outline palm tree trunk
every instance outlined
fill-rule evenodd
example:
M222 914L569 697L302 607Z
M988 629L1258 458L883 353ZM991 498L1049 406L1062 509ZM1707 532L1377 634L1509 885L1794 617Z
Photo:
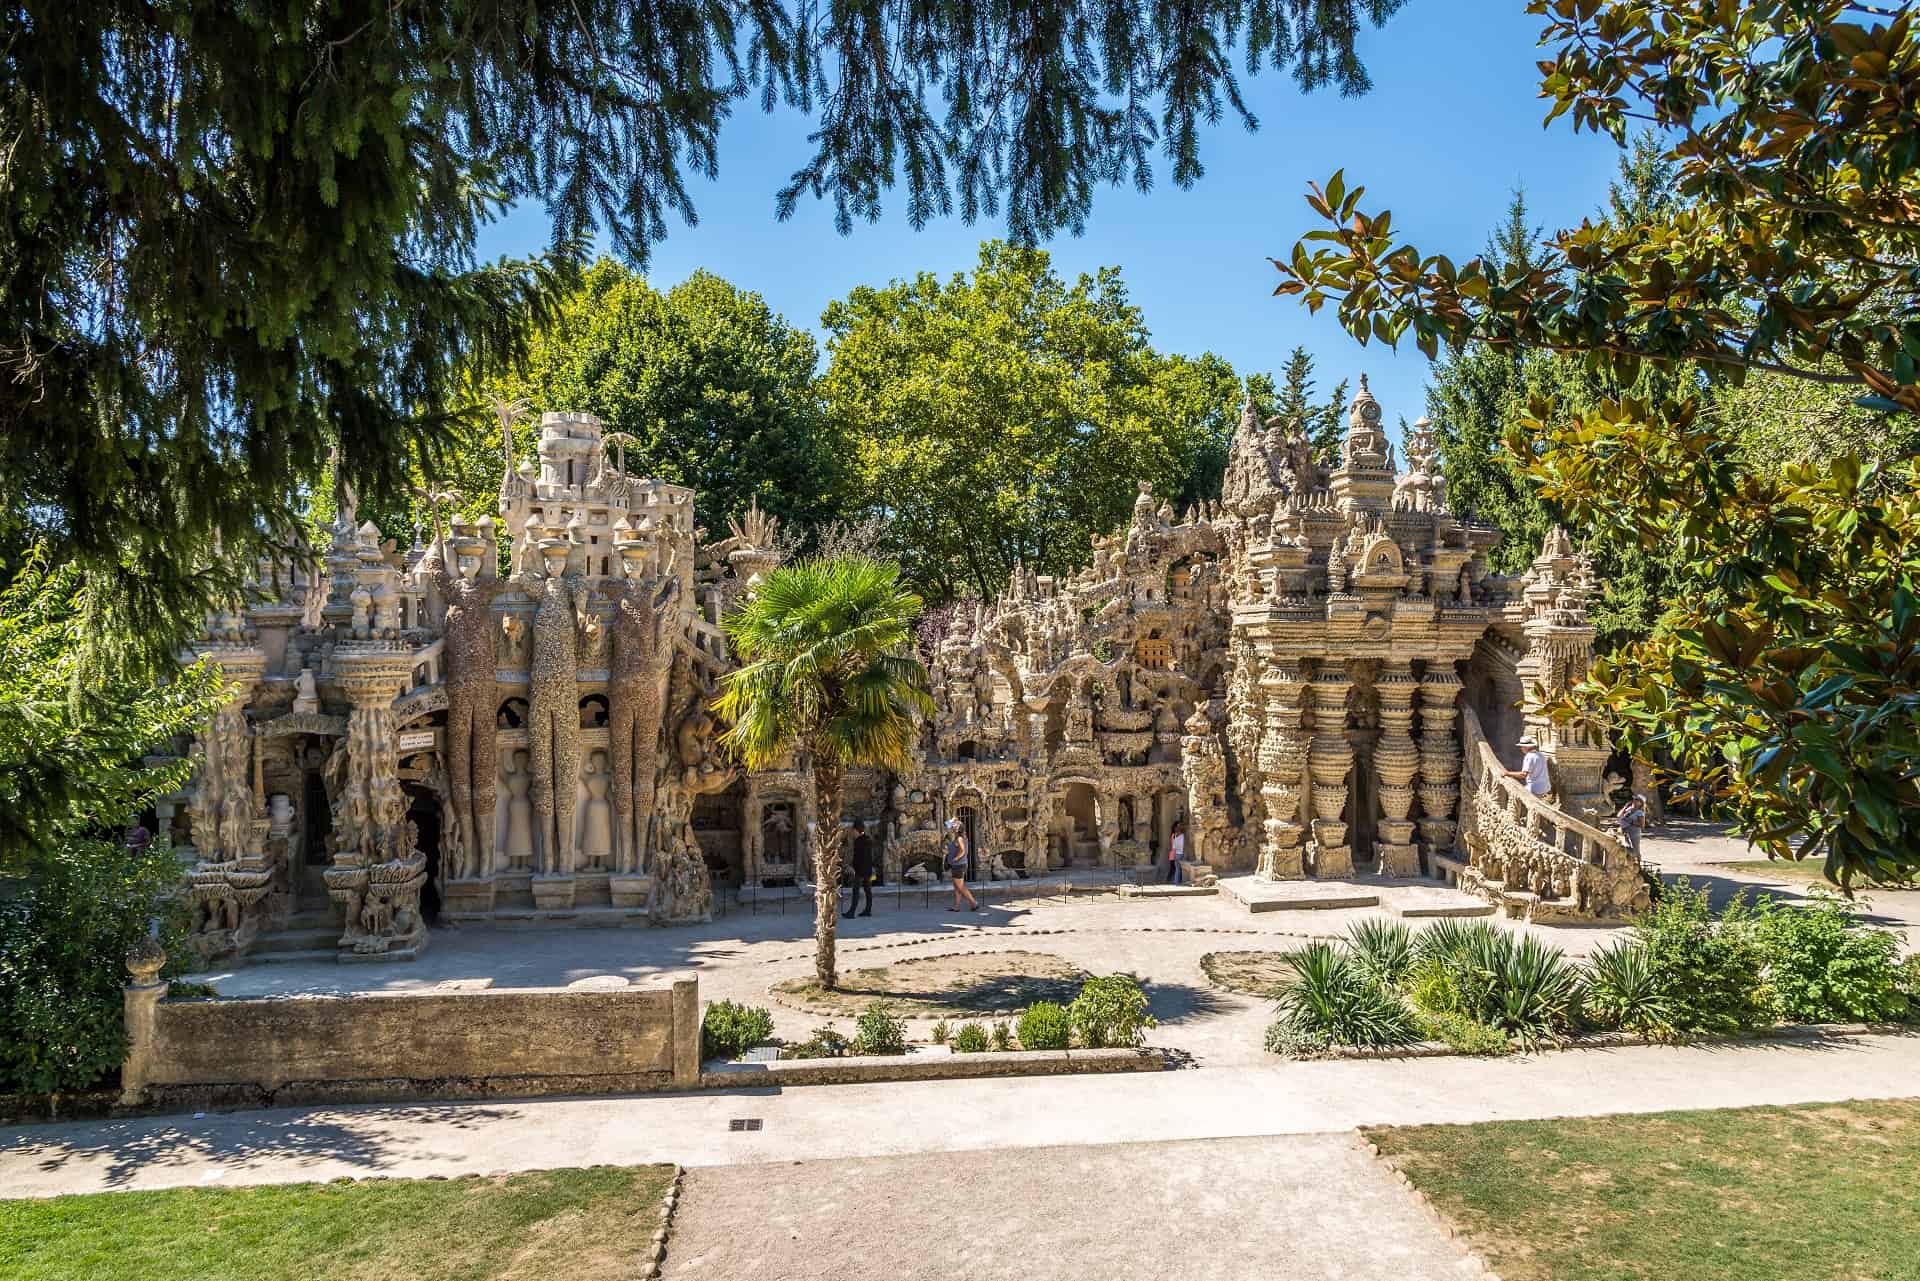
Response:
M816 976L823 990L832 990L837 984L836 958L836 936L839 907L838 893L842 863L842 836L840 827L843 799L843 768L838 762L826 762L816 753L813 768L816 796L815 814L817 830L814 846L816 889Z

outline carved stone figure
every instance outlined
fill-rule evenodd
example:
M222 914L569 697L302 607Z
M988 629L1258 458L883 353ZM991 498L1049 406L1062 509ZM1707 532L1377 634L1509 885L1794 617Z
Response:
M535 819L533 839L537 872L543 876L560 876L570 873L579 726L575 682L578 665L579 611L584 607L585 586L561 575L568 552L567 542L549 539L541 545L549 575L541 582L541 601L535 618L529 723L527 729L533 779L531 793Z
M579 852L582 865L589 869L604 869L611 859L613 851L612 819L608 795L610 781L606 752L594 751L590 755L582 780L587 795L582 813Z
M502 853L507 866L517 868L531 867L535 857L533 833L533 813L530 795L533 779L529 754L523 750L514 752L510 768L504 778L507 789L505 832Z

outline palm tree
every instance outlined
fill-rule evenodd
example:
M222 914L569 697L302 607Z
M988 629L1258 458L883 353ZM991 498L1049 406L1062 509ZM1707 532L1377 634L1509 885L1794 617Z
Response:
M717 709L729 726L721 740L749 768L765 768L791 752L813 771L818 832L814 845L816 889L816 970L820 985L830 990L837 982L835 954L844 773L851 765L903 770L909 763L917 716L932 713L927 674L913 652L913 627L923 601L900 583L900 566L859 555L791 563L767 573L725 625L742 667L727 675Z

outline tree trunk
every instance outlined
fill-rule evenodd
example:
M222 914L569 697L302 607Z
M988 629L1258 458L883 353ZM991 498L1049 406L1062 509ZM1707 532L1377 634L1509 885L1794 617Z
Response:
M838 894L842 864L842 836L840 827L843 799L843 768L838 762L825 763L816 754L813 769L816 793L815 818L817 828L814 845L816 888L816 976L823 990L833 990L837 983L836 960L836 935L839 906Z

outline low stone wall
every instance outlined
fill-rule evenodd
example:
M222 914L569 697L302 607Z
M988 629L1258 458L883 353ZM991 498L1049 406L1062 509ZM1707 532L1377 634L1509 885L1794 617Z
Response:
M1123 1072L1163 1071L1168 1063L1161 1049L1148 1047L1041 1051L1017 1051L958 1054L912 1054L889 1056L853 1056L754 1063L725 1063L709 1067L702 1073L702 1085L711 1089L796 1086L1045 1075L1070 1075Z
M131 1045L122 1071L122 1106L247 1106L300 1102L499 1097L695 1088L700 1084L700 1009L697 980L690 976L617 990L496 990L250 999L222 998L164 1001L165 983L137 984L126 990L126 1020Z

